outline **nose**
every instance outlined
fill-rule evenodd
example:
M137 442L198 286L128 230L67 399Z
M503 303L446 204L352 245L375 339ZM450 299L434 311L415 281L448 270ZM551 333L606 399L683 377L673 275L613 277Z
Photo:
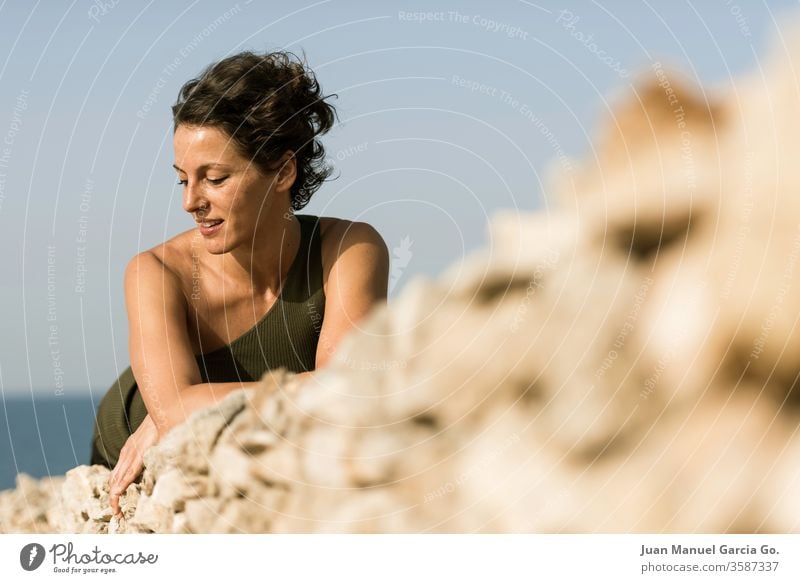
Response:
M189 179L183 190L183 207L185 211L191 214L197 214L202 217L207 211L207 202L203 200L202 193L199 187Z

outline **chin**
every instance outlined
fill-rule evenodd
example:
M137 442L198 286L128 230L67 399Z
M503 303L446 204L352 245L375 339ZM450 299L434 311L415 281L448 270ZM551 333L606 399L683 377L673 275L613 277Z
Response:
M229 240L225 242L221 236L219 239L209 240L205 241L205 247L208 253L212 254L217 255L223 254L229 252L234 249L236 245Z
M244 241L240 239L235 239L230 236L226 238L225 233L219 233L217 237L211 239L206 241L207 249L214 254L221 254L230 252L246 243L246 238Z
M223 247L211 246L207 246L206 249L207 252L212 255L221 255L226 253L230 251L230 249L227 249Z

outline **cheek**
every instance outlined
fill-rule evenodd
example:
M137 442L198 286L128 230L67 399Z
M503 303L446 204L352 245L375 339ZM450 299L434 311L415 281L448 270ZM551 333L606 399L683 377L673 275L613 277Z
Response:
M272 199L267 194L261 183L255 184L241 185L235 193L235 203L234 201L235 208L242 210L247 219L255 221L259 213L263 213L272 204ZM234 196L233 192L230 196Z
M231 184L230 186L226 186L217 190L216 197L217 204L220 209L223 209L227 212L235 211L243 206L243 192L237 185Z

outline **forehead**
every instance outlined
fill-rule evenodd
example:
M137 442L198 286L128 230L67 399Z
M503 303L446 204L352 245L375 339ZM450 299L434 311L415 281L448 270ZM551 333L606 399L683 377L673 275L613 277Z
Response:
M179 125L175 131L173 142L175 151L176 163L185 170L186 166L215 163L233 163L240 157L234 143L226 133L218 128L206 126L193 126Z

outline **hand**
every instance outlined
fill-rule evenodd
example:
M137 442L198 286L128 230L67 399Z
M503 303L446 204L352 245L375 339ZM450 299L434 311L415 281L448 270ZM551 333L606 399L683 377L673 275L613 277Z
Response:
M109 502L113 511L116 516L123 517L119 504L119 498L125 492L127 488L140 474L143 468L143 458L145 451L157 443L159 439L158 431L151 417L147 415L135 432L130 436L121 450L119 459L109 478L109 489L110 493Z

